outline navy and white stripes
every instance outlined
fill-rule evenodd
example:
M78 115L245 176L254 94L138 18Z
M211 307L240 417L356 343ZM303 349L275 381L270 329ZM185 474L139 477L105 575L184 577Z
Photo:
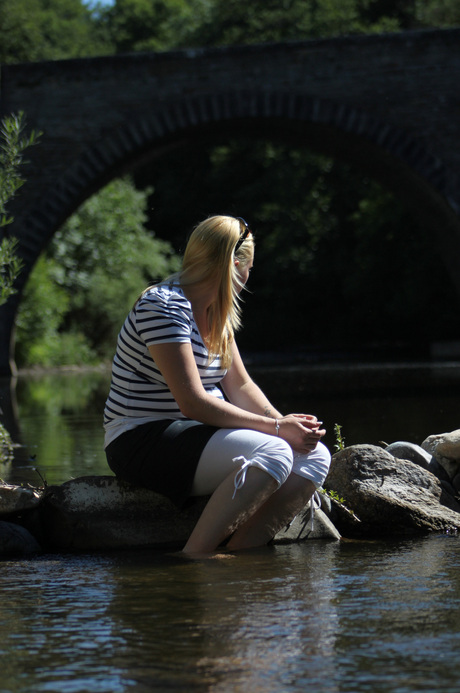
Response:
M153 344L187 342L191 343L195 359L203 386L209 393L223 399L223 395L217 385L227 372L221 368L219 358L208 364L208 353L194 321L191 305L178 285L159 285L148 290L127 317L118 338L116 351L112 366L112 381L104 412L104 426L109 427L128 418L141 419L169 418L173 419L184 418L161 373L151 357L148 347Z

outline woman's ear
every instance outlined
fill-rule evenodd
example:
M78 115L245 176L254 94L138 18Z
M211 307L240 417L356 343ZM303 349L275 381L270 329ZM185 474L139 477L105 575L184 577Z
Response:
M235 260L234 263L236 267L240 264L240 261L239 260Z

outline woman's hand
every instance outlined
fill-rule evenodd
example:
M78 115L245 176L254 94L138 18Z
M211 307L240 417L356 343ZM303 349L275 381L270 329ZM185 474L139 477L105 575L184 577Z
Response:
M290 444L294 451L304 453L308 453L315 449L316 445L325 434L325 430L320 428L322 422L318 421L315 416L303 414L290 414L279 419L279 435Z

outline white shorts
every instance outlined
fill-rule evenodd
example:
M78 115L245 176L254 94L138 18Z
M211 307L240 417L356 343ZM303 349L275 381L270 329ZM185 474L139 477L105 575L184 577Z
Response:
M235 470L235 492L244 482L247 469L251 466L257 467L265 471L275 479L280 487L290 474L294 473L312 481L316 488L321 487L329 471L331 456L324 444L318 443L315 449L309 454L294 453L288 443L281 438L247 429L221 429L214 433L203 450L196 470L191 492L192 496L210 495L231 472Z

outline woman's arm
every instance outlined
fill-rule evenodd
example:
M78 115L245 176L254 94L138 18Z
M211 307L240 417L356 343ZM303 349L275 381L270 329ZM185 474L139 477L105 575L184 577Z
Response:
M317 420L316 416L303 414L291 414L285 417L272 405L263 392L250 377L244 365L235 342L232 342L232 364L221 384L225 394L230 402L250 412L261 414L280 420L280 429L279 433L282 437L287 439L281 426L286 418L295 417L305 429L310 450L313 449L318 441L325 435L325 431L320 429L321 422ZM305 438L301 448L292 447L304 452Z
M188 418L197 420L203 423L226 428L253 428L265 432L275 433L275 425L272 418L265 416L261 416L244 410L240 407L220 399L208 393L203 387L195 361L191 345L187 343L167 343L148 346L150 353L166 382L183 415Z
M167 343L148 346L150 353L166 382L181 411L185 417L222 428L245 428L255 430L275 436L277 431L273 417L245 409L233 403L222 400L206 392L201 382L190 343ZM303 425L301 418L291 415L279 418L279 433L295 450L308 451L314 448L310 430ZM252 399L246 392L243 398Z
M245 367L235 341L232 344L232 364L221 383L223 390L229 401L241 408L253 413L262 414L270 418L279 419L283 416L270 402L262 391L251 378Z

